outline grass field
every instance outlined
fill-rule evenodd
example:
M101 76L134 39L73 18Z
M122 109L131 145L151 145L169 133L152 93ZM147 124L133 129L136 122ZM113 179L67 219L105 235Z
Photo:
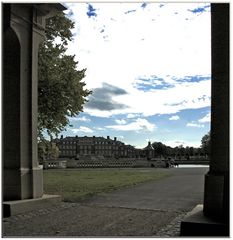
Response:
M48 170L44 171L44 192L47 194L57 194L62 196L63 201L72 202L76 202L85 198L91 196L104 192L109 192L121 188L135 185L144 182L154 180L158 180L169 176L168 173L163 172L158 169L81 169L76 169L72 170Z

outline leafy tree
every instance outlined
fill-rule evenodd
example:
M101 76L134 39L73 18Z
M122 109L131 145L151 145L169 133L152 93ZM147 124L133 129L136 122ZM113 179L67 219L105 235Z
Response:
M164 144L160 142L156 142L152 143L152 145L155 150L155 154L158 156L165 156L166 154L166 147L168 147Z
M191 155L192 157L195 156L196 158L210 153L210 133L207 133L202 139L202 146L198 148L190 147L189 146L185 147L182 145L181 145L174 147L167 146L164 144L160 142L156 142L152 143L153 148L155 149L154 151L156 156L172 157L181 159L185 157L187 159L189 159Z
M178 146L177 146L173 148L173 152L175 157L179 155L179 150Z
M44 139L38 143L38 150L39 160L40 164L43 164L44 160L51 159L56 160L59 156L59 149L54 142L51 142L47 140Z
M194 154L194 148L193 147L189 147L189 156L193 156Z
M38 134L39 141L43 140L43 132L47 131L51 138L54 133L56 135L60 132L70 123L68 118L76 115L83 110L83 106L86 101L86 97L92 92L84 88L85 84L82 80L85 76L86 69L81 70L77 70L77 66L78 62L74 61L75 55L67 55L66 53L68 42L72 40L72 35L71 31L74 27L74 23L62 13L46 20L46 39L41 45L39 50L38 69Z
M169 156L173 155L173 148L169 146L164 145L166 146L166 155Z
M206 154L210 154L211 140L210 136L210 132L209 132L203 136L201 142L201 148L205 155Z
M185 149L183 145L182 144L178 146L178 151L180 155L180 156L184 156L185 154Z

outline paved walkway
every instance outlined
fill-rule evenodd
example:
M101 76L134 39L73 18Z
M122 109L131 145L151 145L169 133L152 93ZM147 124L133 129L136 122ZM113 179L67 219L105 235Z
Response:
M179 229L180 221L184 218L185 214L198 204L203 203L204 179L204 175L208 170L208 168L174 168L170 169L161 169L159 170L172 172L172 176L161 180L142 184L130 188L114 191L114 192L97 196L80 203L62 203L58 206L48 209L39 210L3 219L3 236L36 236L41 237L52 236L56 237L79 236L100 237L107 236L111 237L124 236L147 236L158 237L179 236ZM146 172L146 169L141 170Z

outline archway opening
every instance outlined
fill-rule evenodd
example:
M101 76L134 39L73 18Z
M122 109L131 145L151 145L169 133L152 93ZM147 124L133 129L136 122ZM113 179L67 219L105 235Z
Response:
M14 178L10 177L13 175L9 172L13 170L11 169L16 169L20 167L20 150L19 146L20 142L20 79L20 44L17 36L15 32L10 28L4 33L3 46L3 99L4 103L3 108L3 142L4 176L4 200L20 199L20 188L15 186L20 185L20 178L19 173L15 172Z

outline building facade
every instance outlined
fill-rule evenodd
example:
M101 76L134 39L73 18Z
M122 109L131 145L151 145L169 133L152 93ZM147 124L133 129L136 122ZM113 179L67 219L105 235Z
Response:
M101 156L111 158L132 158L139 157L142 153L141 149L137 149L130 145L127 145L120 141L119 142L115 136L112 140L108 135L107 138L94 136L92 137L86 137L88 136L80 137L77 136L73 137L65 137L64 139L62 135L60 139L56 138L54 141L59 149L59 158L74 158L77 160L82 156L88 155L95 156Z

